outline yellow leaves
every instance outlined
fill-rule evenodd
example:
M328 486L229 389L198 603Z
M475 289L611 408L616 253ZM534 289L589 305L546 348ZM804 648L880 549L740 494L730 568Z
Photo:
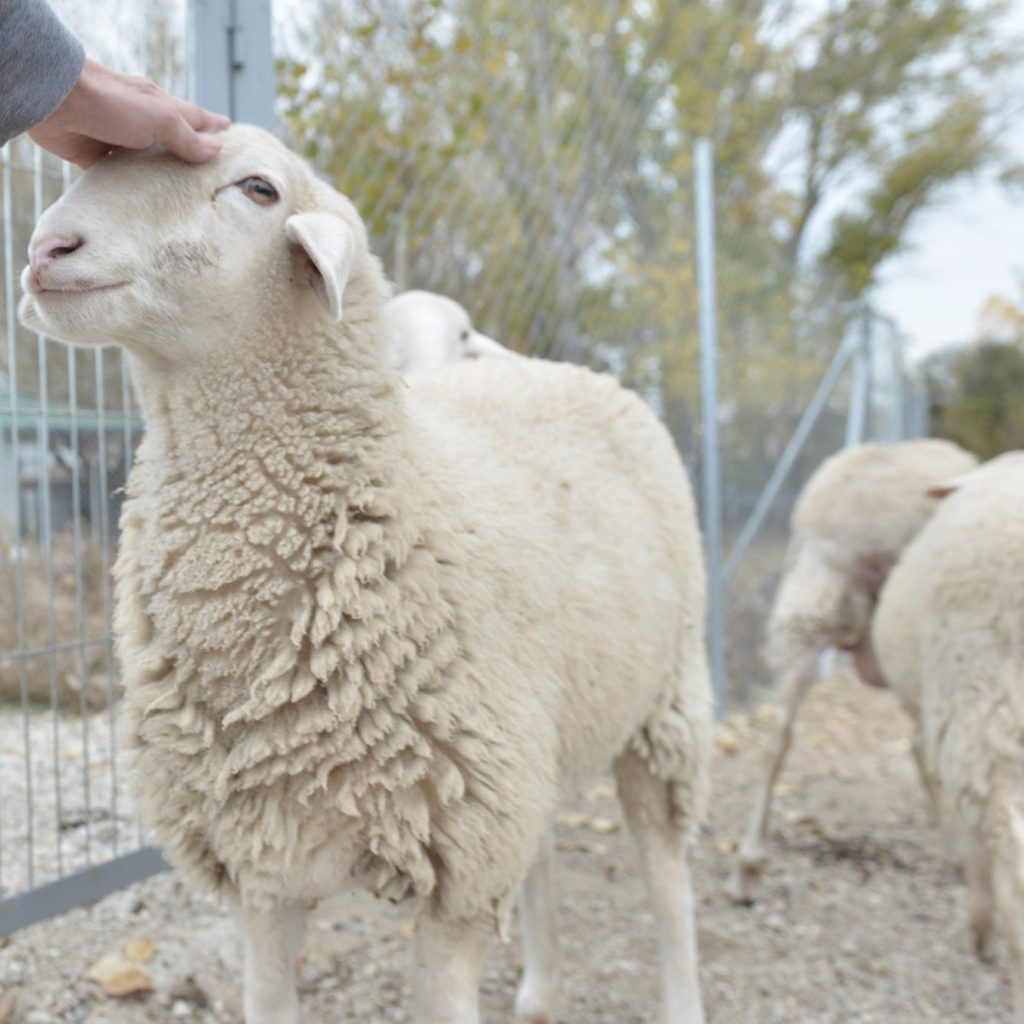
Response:
M978 340L995 340L1014 343L1019 346L1024 344L1024 309L1005 296L994 294L986 299L979 314L975 335Z

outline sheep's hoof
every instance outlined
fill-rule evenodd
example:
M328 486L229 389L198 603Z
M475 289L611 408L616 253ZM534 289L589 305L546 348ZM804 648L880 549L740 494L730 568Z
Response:
M767 858L764 854L752 855L741 854L735 865L727 886L728 895L734 903L744 906L752 906L756 900L757 890L767 862Z
M995 932L989 921L985 926L975 926L972 922L971 933L971 941L973 952L980 961L986 964L991 964L996 960L997 956Z
M554 1003L554 998L551 992L549 983L536 984L525 981L520 984L516 999L516 1021L520 1024L555 1024L556 1017L549 1009Z

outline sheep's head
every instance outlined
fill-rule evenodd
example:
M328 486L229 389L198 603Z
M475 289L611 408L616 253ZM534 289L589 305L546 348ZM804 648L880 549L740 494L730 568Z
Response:
M88 344L119 343L137 354L172 363L229 355L241 339L304 320L339 321L351 297L356 317L374 316L385 291L378 264L368 256L365 229L350 202L317 178L308 166L269 134L252 126L236 125L224 133L220 155L205 165L189 165L161 151L125 152L108 157L86 172L39 220L29 245L30 264L22 275L21 320L31 328L68 341Z
M399 294L386 303L384 309L386 326L391 339L393 360L399 369L405 371L423 371L432 370L464 358L474 358L485 355L512 357L516 354L474 328L468 313L461 305L445 296L427 291L413 290Z

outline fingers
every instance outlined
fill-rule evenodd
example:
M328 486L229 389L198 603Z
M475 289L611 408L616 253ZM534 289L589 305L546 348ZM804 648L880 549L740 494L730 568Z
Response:
M86 170L109 153L113 147L108 144L94 140L82 138L78 141L73 153L70 153L65 157L82 169Z
M175 99L178 112L195 131L206 132L220 131L228 128L231 120L226 116L214 113L187 101Z
M201 163L213 158L220 151L220 143L210 135L197 132L181 113L176 112L162 124L157 140L164 145L169 152L190 163Z

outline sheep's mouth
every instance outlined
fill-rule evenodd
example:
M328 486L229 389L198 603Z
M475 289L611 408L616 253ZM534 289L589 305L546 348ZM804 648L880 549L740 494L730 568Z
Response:
M123 281L108 284L81 286L45 288L39 288L32 293L35 298L59 296L63 297L93 295L105 293L120 289L129 285L131 281Z

